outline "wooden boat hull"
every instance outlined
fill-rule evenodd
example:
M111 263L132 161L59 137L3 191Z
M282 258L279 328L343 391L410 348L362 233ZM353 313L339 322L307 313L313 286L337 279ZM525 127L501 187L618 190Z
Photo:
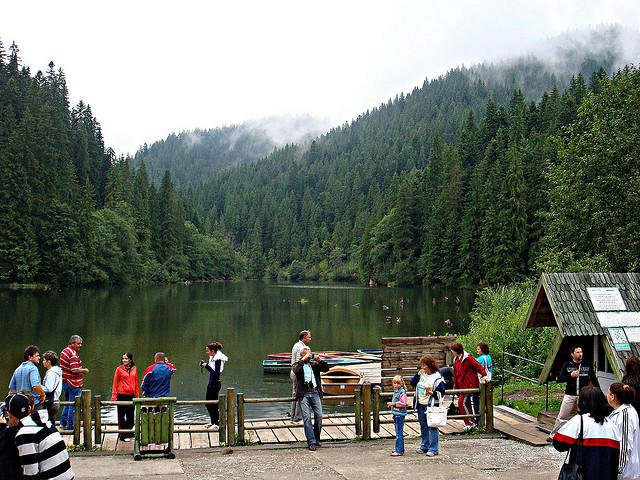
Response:
M359 373L344 367L333 367L327 372L321 374L322 388L325 395L353 395L361 386L365 379Z

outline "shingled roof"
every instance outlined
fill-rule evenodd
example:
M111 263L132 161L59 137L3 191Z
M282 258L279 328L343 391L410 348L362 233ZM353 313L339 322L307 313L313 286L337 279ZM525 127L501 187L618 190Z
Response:
M640 312L640 274L636 273L551 273L542 275L524 324L524 328L541 327L558 327L561 337L584 336L604 336L613 344L608 329L602 328L586 288L593 287L617 287L629 312ZM640 357L640 343L630 343L631 351L621 352L614 352L621 368L627 357L632 356ZM609 350L613 353L613 347Z

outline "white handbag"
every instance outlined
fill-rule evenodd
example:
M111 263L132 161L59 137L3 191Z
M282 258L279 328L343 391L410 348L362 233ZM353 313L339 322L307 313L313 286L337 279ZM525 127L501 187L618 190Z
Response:
M438 398L438 402L439 406L434 406L434 396L432 395L428 405L426 414L428 427L436 427L443 426L447 424L447 412L448 408L443 406L442 401L442 394L439 392L437 392Z

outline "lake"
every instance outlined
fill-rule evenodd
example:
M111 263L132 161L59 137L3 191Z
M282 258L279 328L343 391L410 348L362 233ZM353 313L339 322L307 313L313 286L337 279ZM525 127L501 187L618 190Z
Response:
M312 330L312 350L354 350L358 348L381 348L381 337L440 335L449 331L466 332L474 295L470 290L411 288L370 288L347 284L273 284L258 282L227 283L117 287L59 291L0 290L0 326L2 333L0 356L0 379L7 387L13 371L22 360L24 348L31 343L37 345L42 353L50 349L58 353L67 346L70 335L79 333L85 342L79 356L90 373L84 377L84 387L109 400L114 372L124 351L132 351L140 376L157 351L164 351L178 369L172 380L171 394L185 400L203 399L209 374L199 368L199 359L205 359L205 344L220 340L229 359L222 375L223 390L231 385L248 398L286 396L292 393L288 375L263 375L261 362L269 353L290 352L300 330ZM246 417L279 416L287 410L284 404L247 405ZM190 418L207 419L204 407L189 407ZM449 318L454 325L449 330L444 323ZM104 412L112 418L112 408Z

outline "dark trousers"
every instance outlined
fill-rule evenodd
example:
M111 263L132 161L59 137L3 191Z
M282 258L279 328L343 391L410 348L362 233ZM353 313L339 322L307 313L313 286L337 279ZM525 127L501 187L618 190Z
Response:
M217 400L221 387L221 381L214 381L208 383L206 394L206 400ZM211 423L217 425L219 424L219 411L218 404L207 404L206 406L210 417Z
M118 405L117 408L118 421L119 429L130 429L134 427L134 406L124 406ZM119 392L116 397L116 401L131 401L134 397L134 395L121 394ZM122 433L118 436L122 439L129 437L133 437L133 433Z

